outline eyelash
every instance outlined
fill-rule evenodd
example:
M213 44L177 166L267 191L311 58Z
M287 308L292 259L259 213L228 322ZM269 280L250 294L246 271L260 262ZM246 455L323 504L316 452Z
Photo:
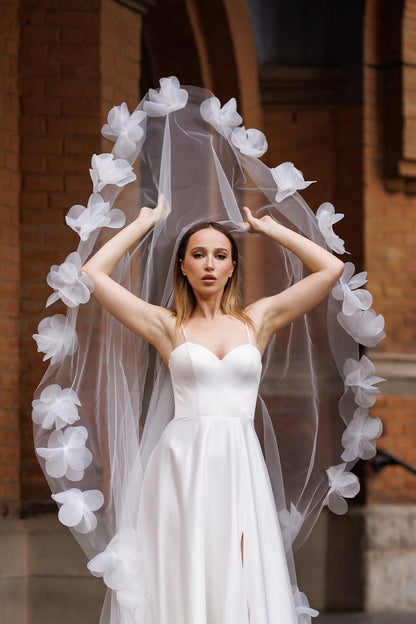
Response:
M200 252L198 252L193 254L193 258L197 259L203 257L203 254ZM216 257L217 258L221 260L225 260L226 258L227 257L223 254L217 254Z

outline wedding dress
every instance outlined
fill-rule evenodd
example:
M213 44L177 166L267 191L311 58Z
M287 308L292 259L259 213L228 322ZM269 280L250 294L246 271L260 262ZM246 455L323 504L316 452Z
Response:
M144 589L147 594L147 624L292 624L297 621L283 543L269 478L254 424L254 414L261 371L261 355L251 341L247 325L248 342L237 346L220 359L213 352L201 345L186 340L171 352L169 363L175 402L175 415L166 427L148 462L142 486L137 527L143 559Z

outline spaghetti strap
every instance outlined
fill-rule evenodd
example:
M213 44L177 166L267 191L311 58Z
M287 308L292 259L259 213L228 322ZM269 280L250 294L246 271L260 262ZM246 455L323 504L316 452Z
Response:
M249 331L248 325L249 324L245 323L246 330L247 332L248 340L250 345L252 344Z
M186 344L188 341L184 326L183 325L182 323L181 326L181 327Z

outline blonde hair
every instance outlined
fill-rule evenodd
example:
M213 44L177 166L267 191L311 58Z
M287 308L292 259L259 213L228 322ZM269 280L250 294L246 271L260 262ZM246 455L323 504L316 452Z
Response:
M174 298L172 310L176 317L177 326L185 323L191 316L196 306L196 298L192 288L187 279L182 273L181 264L184 259L190 237L195 233L203 229L214 229L225 235L231 244L231 255L234 265L234 269L232 274L225 286L221 302L221 308L224 313L238 319L254 328L253 322L242 309L241 304L241 298L239 288L239 259L238 248L234 238L226 228L220 224L215 222L202 222L194 225L187 230L180 241L177 252L175 262L173 279L174 285Z

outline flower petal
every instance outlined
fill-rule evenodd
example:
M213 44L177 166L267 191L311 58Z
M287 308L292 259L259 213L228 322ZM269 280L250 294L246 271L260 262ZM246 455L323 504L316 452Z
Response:
M260 157L267 151L268 145L265 135L261 131L254 129L250 129L246 130L245 127L234 128L231 134L231 141L235 147L237 147L243 154L254 157Z
M184 89L180 89L180 84L177 78L173 76L159 79L160 89L158 90L150 89L148 93L149 100L143 103L143 109L149 117L154 117L165 116L172 112L183 108L186 106L188 99L188 92Z
M52 317L48 317L42 320L38 326L38 333L32 336L37 343L37 351L46 353L43 360L51 359L51 364L55 364L60 362L68 355L72 355L78 347L78 337L75 330L67 321L66 317L61 314L57 314Z
M270 170L273 178L277 186L276 201L279 202L289 196L294 194L298 190L303 190L316 181L305 181L302 172L294 167L293 162L285 162Z

